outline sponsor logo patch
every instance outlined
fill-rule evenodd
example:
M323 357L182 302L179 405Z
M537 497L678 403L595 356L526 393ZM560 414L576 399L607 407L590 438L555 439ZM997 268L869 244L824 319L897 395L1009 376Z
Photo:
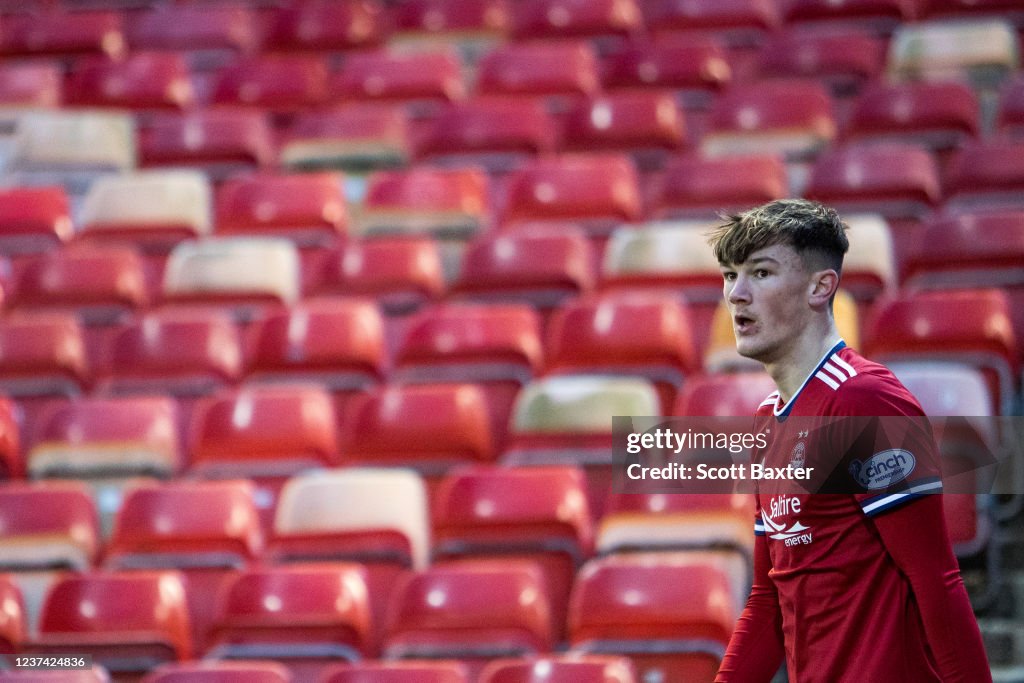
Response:
M916 465L916 460L913 454L903 449L889 449L875 454L864 460L855 460L851 462L849 469L850 473L863 488L871 490L883 489L906 479L913 471Z

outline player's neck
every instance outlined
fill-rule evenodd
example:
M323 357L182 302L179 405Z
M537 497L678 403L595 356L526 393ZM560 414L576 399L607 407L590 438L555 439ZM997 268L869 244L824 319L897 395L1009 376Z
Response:
M774 381L779 391L783 403L788 402L797 392L828 351L838 343L841 338L830 319L829 324L823 329L808 330L806 334L800 336L783 354L778 360L765 364L765 368Z

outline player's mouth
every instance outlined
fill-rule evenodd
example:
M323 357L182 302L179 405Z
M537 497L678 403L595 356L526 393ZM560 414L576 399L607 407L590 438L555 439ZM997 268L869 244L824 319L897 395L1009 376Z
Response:
M737 314L733 316L734 329L738 335L744 335L752 333L756 322L754 318L744 314Z

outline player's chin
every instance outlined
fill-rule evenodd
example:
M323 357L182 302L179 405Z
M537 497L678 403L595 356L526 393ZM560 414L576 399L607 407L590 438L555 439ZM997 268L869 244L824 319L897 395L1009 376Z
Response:
M760 360L764 353L763 345L756 343L755 340L747 338L741 338L737 340L736 348L737 352L740 356L754 360Z

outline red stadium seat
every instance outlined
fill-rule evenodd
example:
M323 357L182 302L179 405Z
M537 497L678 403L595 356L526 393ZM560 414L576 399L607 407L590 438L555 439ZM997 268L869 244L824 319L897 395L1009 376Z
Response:
M864 26L881 35L888 35L900 24L916 18L916 3L911 0L854 0L837 5L827 0L794 0L785 10L784 17L787 24L822 24L835 26L852 25Z
M144 484L133 488L126 494L104 557L104 566L108 569L177 569L183 573L187 592L192 640L195 651L205 649L207 632L212 623L217 599L226 581L236 571L256 559L262 551L260 524L254 501L255 491L250 483L241 481L209 482L176 481L168 484Z
M535 658L505 659L491 662L481 674L481 683L637 683L634 665L625 657L581 656L569 654Z
M753 416L762 400L777 389L773 380L765 372L752 372L726 373L695 376L689 379L678 396L671 414L682 416Z
M691 325L687 308L679 300L641 295L618 294L613 293L566 304L555 312L548 327L546 371L549 375L583 373L645 377L654 384L660 396L661 408L657 414L663 414L671 408L685 376L698 370L700 363L691 334Z
M94 666L86 670L26 670L0 671L0 683L110 683L111 679L108 673L103 667Z
M450 50L411 53L379 52L358 53L347 57L331 81L331 94L346 100L377 100L402 102L411 106L410 112L422 114L435 110L440 103L463 99L466 93L462 75L462 67L456 54Z
M385 28L382 8L372 0L345 0L340 2L303 1L280 7L273 15L264 47L273 50L283 50L313 52L330 52L366 48L379 44L383 37Z
M650 168L660 167L668 153L682 148L686 141L684 118L671 91L624 91L582 100L570 110L564 121L561 146L563 151L579 152L596 151L625 152L631 154L641 167Z
M598 38L613 36L625 37L641 30L643 20L637 0L530 0L515 5L513 12L513 37L522 40L571 38L575 37Z
M721 95L712 108L708 130L702 140L702 151L709 156L744 155L767 153L783 154L789 162L812 158L836 137L836 125L830 96L822 84L812 81L773 79L746 84L736 84Z
M468 245L458 280L452 286L452 294L456 299L496 303L529 303L542 312L546 312L573 297L593 290L595 280L593 247L579 228L567 225L563 228L541 229L481 235Z
M819 31L797 26L771 36L759 49L757 69L761 77L792 77L817 79L827 85L834 95L841 96L855 94L865 82L881 75L885 60L885 46L883 41L863 30Z
M677 93L688 108L703 108L707 106L712 95L722 89L732 79L732 72L724 48L709 36L667 38L654 41L634 41L611 53L603 59L603 84L610 89L657 88L671 89Z
M1020 354L1010 318L1010 310L1005 293L998 289L911 293L888 302L878 311L871 323L866 345L869 355L883 362L903 360L951 360L968 363L986 371L995 404L1007 415L1011 411L1020 371Z
M1010 137L1019 138L1024 137L1024 77L1017 77L1007 82L1002 89L996 126L999 133Z
M1009 139L992 139L966 144L951 156L946 172L946 208L957 209L1024 208L1021 191L1024 187L1024 141Z
M24 463L21 456L21 448L20 423L25 423L18 405L11 399L4 397L0 397L0 480L22 478L25 473Z
M368 178L366 191L359 217L360 231L364 236L418 234L425 233L441 238L467 238L487 228L491 222L488 177L483 171L476 169L454 169L412 168L392 171L377 171Z
M65 104L76 106L127 108L132 110L184 109L193 104L194 95L185 60L179 53L136 52L122 61L116 61L103 57L83 59L77 63L71 72L65 86L64 97Z
M10 655L20 651L26 635L25 615L24 615L20 591L15 583L9 577L0 577L0 654Z
M486 397L479 387L469 384L433 384L413 385L393 384L380 387L350 402L346 417L342 422L341 450L344 461L372 465L399 465L415 467L427 475L438 475L454 464L492 460L494 456L494 440L491 430Z
M470 683L464 667L456 661L369 661L333 667L323 673L322 683Z
M732 631L739 607L727 574L713 564L704 562L688 554L659 553L613 556L592 561L579 572L571 597L568 623L571 651L583 653L629 654L642 680L709 681L713 679Z
M934 150L944 150L960 146L967 139L978 137L980 129L980 107L973 90L966 83L952 81L933 83L876 84L866 88L857 98L844 133L846 139L880 141L900 141L922 144Z
M214 103L256 107L276 113L292 113L307 108L326 104L329 96L329 75L325 61L317 56L294 55L265 55L244 59L226 67L220 72L213 94Z
M596 237L605 236L615 227L624 222L636 222L641 218L642 208L636 167L627 156L610 155L566 156L550 159L540 159L512 174L507 182L504 210L501 217L502 226L507 228L519 224L535 224L575 222Z
M531 158L554 150L555 132L554 124L538 101L520 97L503 99L476 99L452 105L441 111L423 133L417 144L417 157L431 162L456 167L477 164L494 173L508 171Z
M680 157L669 161L654 200L654 212L660 218L716 218L721 211L735 211L789 196L786 168L781 158L769 155L744 157L706 158L693 155Z
M532 563L495 560L466 560L457 564L435 567L408 577L398 587L394 595L387 633L381 652L386 659L430 658L456 658L465 662L472 681L489 659L549 652L554 644L552 617L540 576Z
M407 125L407 117L397 104L350 104L341 108L300 112L282 140L279 162L287 168L302 170L337 169L359 172L369 169L386 168L407 165L412 154Z
M98 664L114 673L140 675L152 667L167 661L184 661L190 657L189 628L184 586L181 576L174 572L132 572L128 573L91 573L68 575L58 580L50 590L43 607L39 634L26 649L33 654L90 654Z
M3 35L0 39L0 54L7 56L34 56L47 55L70 56L80 54L104 54L116 57L123 54L126 48L123 31L122 14L114 11L76 11L72 12L56 9L52 11L36 14L13 14L6 17Z
M101 542L97 511L88 488L79 482L56 482L27 483L7 483L0 487L0 524L5 531L0 543L0 567L5 571L27 571L59 568L80 571L89 569L98 557Z
M725 38L730 44L743 46L758 42L764 34L773 30L781 23L779 7L774 3L764 0L699 0L691 4L682 4L674 0L645 0L644 11L647 27L656 33L679 32L713 32Z
M139 131L139 152L140 164L145 167L166 166L188 166L207 171L216 180L236 171L262 168L272 163L275 155L273 133L266 115L260 111L225 108L210 108L185 113L165 114L148 121Z
M206 659L273 659L287 665L297 680L319 680L319 672L337 661L354 661L373 655L372 626L363 571L358 565L344 564L311 565L250 569L231 579L222 594L212 635L212 645L205 655Z
M345 198L342 189L342 178L338 174L322 172L296 175L272 174L233 178L224 182L217 190L215 216L215 233L222 235L265 235L285 237L293 241L299 246L330 246L346 232L348 222Z
M165 664L158 667L144 677L141 683L291 683L292 678L288 668L278 662L262 661L202 661L198 662Z
M394 7L395 32L391 37L392 42L413 42L418 38L421 42L434 35L439 42L457 41L460 34L503 37L509 25L509 8L504 3L493 0L413 0Z
M196 52L221 52L229 55L249 52L256 47L259 37L256 12L243 4L227 5L205 4L172 4L168 5L155 5L145 10L128 13L126 19L126 32L129 45L134 49L152 49L177 51L185 53Z
M596 55L586 42L554 41L520 44L511 44L497 48L483 57L478 66L477 93L482 95L535 96L573 96L594 94L599 88L599 82Z
M5 108L11 107L16 110L22 107L35 107L48 108L60 106L62 98L62 73L59 64L55 62L48 63L44 61L38 61L6 63L0 66L0 103Z
M149 297L143 261L135 250L119 247L77 247L64 249L27 260L20 274L11 306L18 309L52 309L75 312L84 324L107 324L125 320L148 305Z
M49 396L58 395L71 396L80 394L90 386L90 369L81 325L70 314L48 313L27 313L9 316L0 323L0 390L14 397Z
M7 255L45 252L68 240L73 232L68 195L62 186L43 187L21 187L5 189L0 193L0 253Z

